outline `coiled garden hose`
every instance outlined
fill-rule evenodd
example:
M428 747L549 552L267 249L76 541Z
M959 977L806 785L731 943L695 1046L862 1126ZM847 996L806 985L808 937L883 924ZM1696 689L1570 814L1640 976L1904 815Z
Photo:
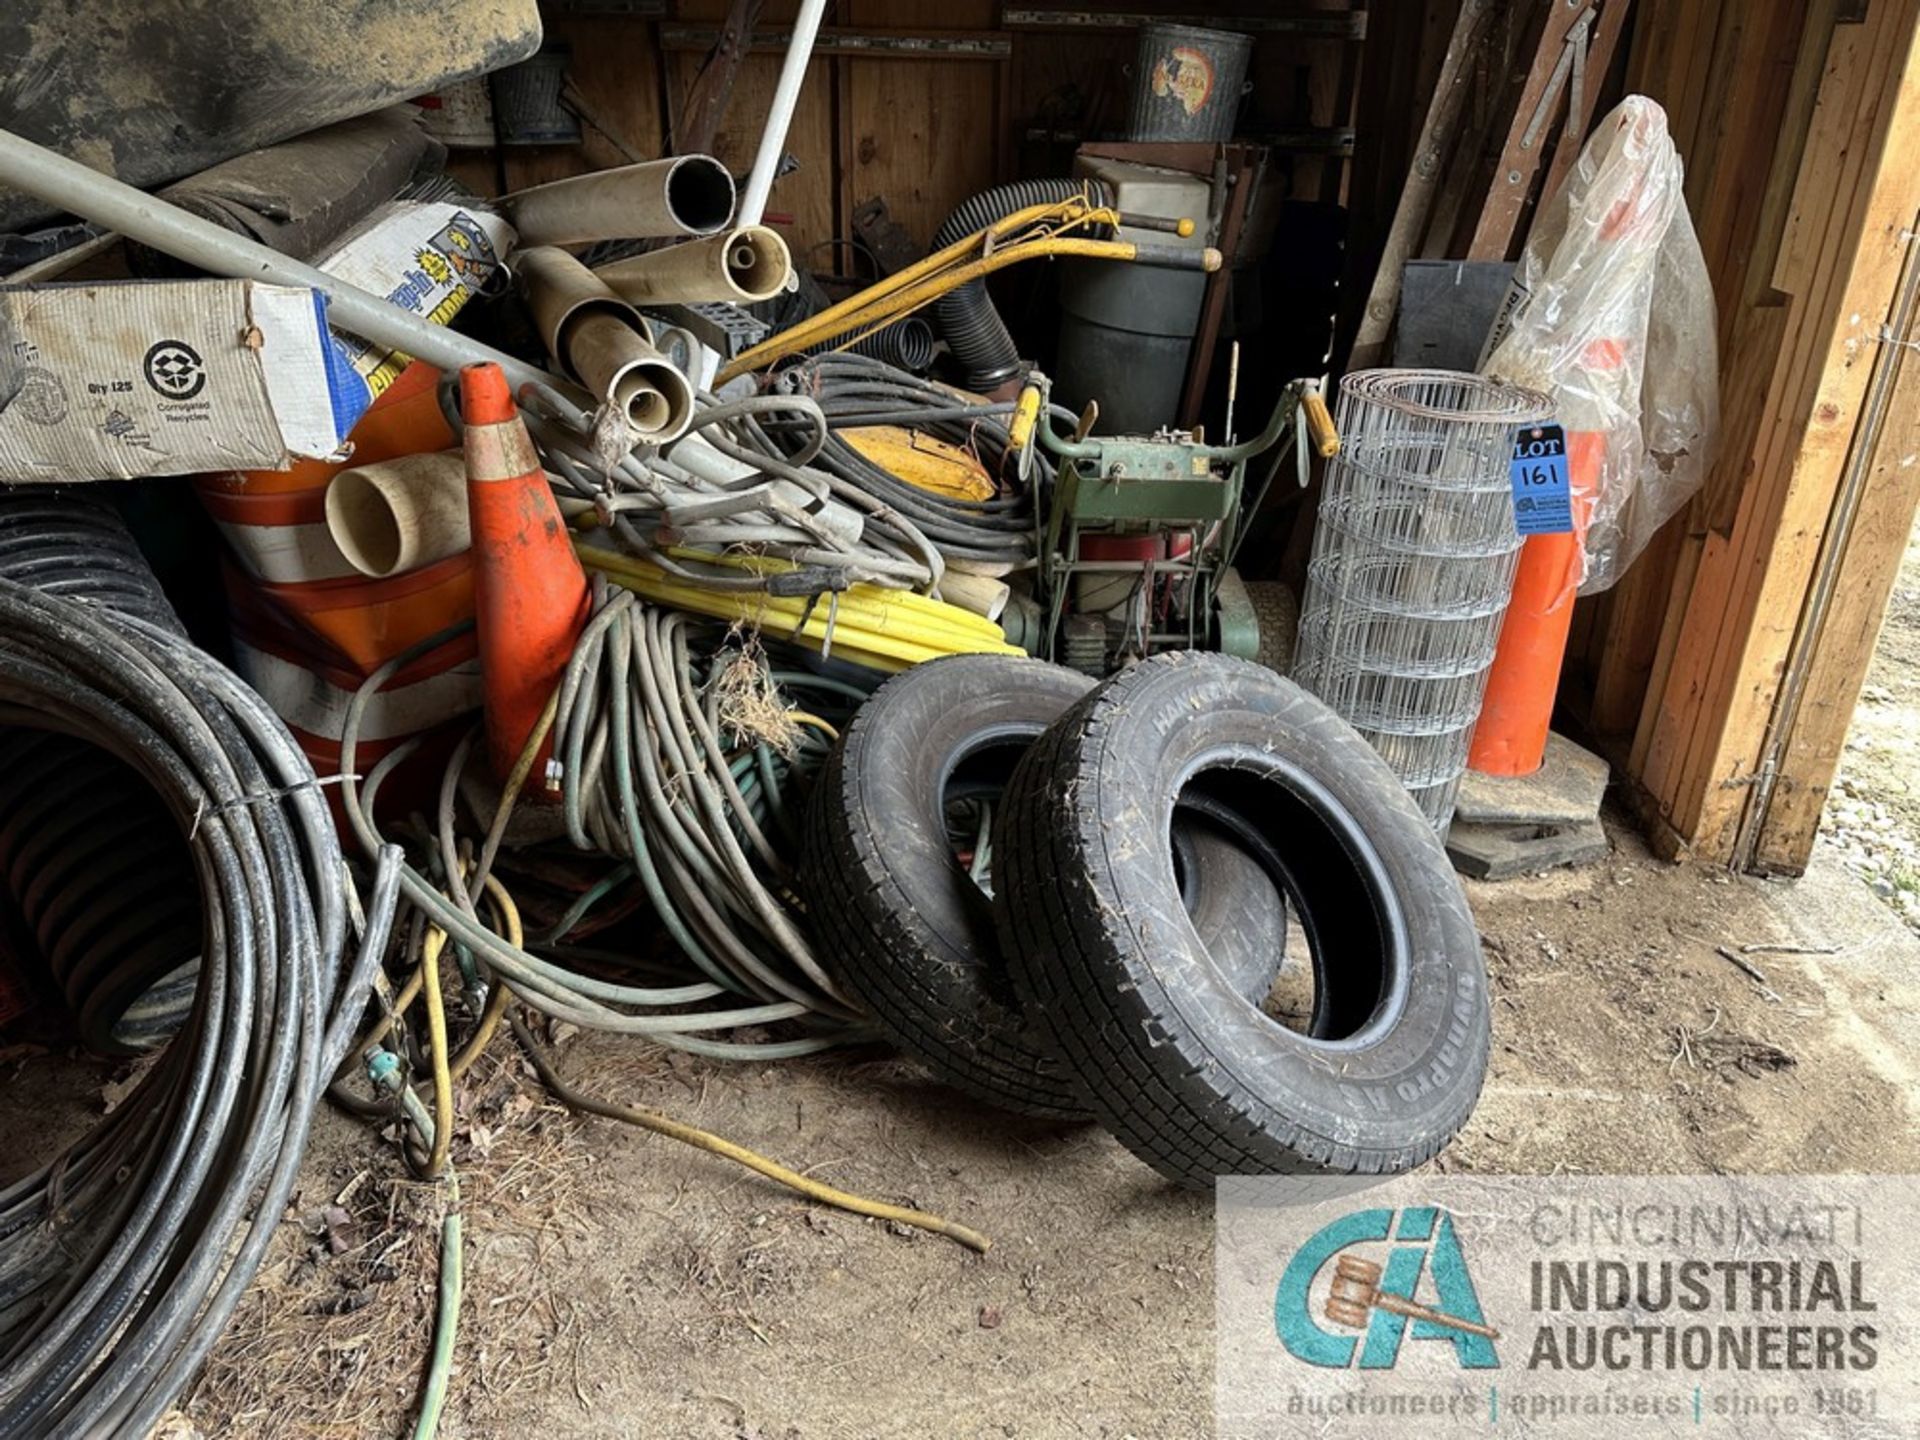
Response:
M132 1095L58 1159L0 1191L0 1437L145 1436L197 1371L261 1262L291 1195L320 1090L348 1045L386 943L398 884L397 853L381 853L357 954L349 930L357 903L315 775L291 735L263 701L216 661L159 627L0 579L0 724L54 729L120 757L159 795L192 854L204 922L198 991L191 1017Z

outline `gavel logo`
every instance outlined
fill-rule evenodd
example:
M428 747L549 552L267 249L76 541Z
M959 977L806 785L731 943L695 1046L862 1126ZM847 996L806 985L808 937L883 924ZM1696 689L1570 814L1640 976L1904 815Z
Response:
M1498 1330L1485 1325L1460 1319L1390 1292L1381 1292L1382 1267L1377 1263L1356 1257L1343 1255L1337 1259L1333 1282L1323 1310L1327 1318L1341 1325L1363 1329L1368 1325L1371 1310L1378 1309L1496 1340L1501 1338Z

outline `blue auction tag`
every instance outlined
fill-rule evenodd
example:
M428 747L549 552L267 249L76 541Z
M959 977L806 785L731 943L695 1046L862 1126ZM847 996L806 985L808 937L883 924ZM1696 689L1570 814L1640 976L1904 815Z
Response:
M1515 431L1511 467L1511 480L1516 528L1520 535L1568 533L1574 529L1565 434L1562 426L1554 424L1521 427Z

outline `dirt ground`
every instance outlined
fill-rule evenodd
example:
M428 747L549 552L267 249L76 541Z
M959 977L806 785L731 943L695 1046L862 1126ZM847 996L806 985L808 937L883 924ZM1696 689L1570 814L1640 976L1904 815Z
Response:
M1046 1125L981 1110L878 1053L737 1069L580 1034L561 1043L563 1071L579 1087L709 1128L835 1185L963 1220L995 1240L983 1257L941 1238L816 1207L725 1162L606 1120L577 1121L553 1105L502 1048L463 1088L455 1158L462 1176L467 1290L447 1437L713 1437L717 1440L839 1440L843 1437L1197 1437L1211 1432L1211 1203L1170 1189L1097 1129ZM1913 1171L1920 1167L1920 1056L1909 1018L1920 1011L1920 937L1902 921L1899 881L1871 889L1909 854L1884 838L1920 839L1920 550L1915 551L1882 650L1846 769L1851 799L1890 818L1867 828L1842 806L1807 878L1773 883L1655 862L1622 823L1609 861L1582 871L1469 888L1494 982L1496 1043L1484 1098L1464 1134L1435 1164L1446 1171ZM392 1146L356 1120L325 1114L278 1247L169 1436L368 1437L408 1433L431 1333L442 1191L403 1180ZM8 1134L1 1184L113 1097L114 1072L60 1057L0 1053L0 1133Z
M1208 1433L1212 1383L1210 1202L1169 1189L1098 1130L1044 1125L988 1112L939 1089L893 1058L832 1059L744 1069L679 1059L584 1034L565 1045L564 1068L574 1083L708 1127L844 1187L962 1219L995 1239L983 1258L940 1238L817 1208L718 1160L605 1121L572 1121L504 1062L468 1089L457 1156L466 1176L467 1316L447 1436L678 1436L747 1440L829 1437L1195 1437ZM1475 1119L1437 1165L1460 1171L1888 1171L1920 1168L1920 1059L1905 1018L1920 1010L1920 940L1831 858L1790 885L1658 864L1620 827L1612 858L1593 869L1471 889L1494 979L1496 1026L1492 1071ZM401 1433L430 1335L437 1196L395 1181L392 1154L348 1119L326 1118L285 1243L186 1410L206 1435L353 1436ZM1834 952L1743 955L1763 984L1717 952L1760 943ZM351 1192L332 1230L324 1214L344 1188Z

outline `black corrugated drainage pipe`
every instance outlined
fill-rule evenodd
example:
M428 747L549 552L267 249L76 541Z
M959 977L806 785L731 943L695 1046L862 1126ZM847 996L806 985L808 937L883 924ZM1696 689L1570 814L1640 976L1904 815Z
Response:
M90 1051L129 1056L161 1044L184 1023L192 1002L202 937L199 889L189 850L158 794L125 761L83 740L47 730L0 728L0 889L23 917ZM118 513L102 500L68 492L0 489L0 576L54 595L112 609L184 638L184 630Z
M975 279L941 297L934 306L938 326L963 370L963 383L970 389L985 394L1017 376L1021 358L1008 330L994 306L984 279ZM1016 182L979 193L964 202L950 214L935 237L933 247L936 252L1022 209L1036 205L1063 202L1086 194L1097 205L1111 204L1110 191L1102 182L1086 179L1037 179ZM1107 238L1105 227L1086 232L1086 238Z

